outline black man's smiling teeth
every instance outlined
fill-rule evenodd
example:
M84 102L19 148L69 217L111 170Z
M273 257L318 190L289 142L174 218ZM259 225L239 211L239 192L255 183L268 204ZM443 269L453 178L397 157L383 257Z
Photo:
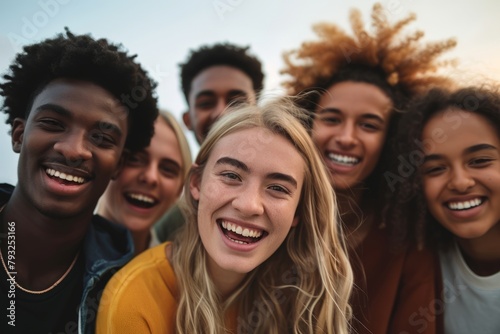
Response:
M65 181L73 182L79 184L83 184L86 180L82 177L72 175L68 173L61 172L51 168L47 168L45 171L47 175L52 176L50 177L58 178Z

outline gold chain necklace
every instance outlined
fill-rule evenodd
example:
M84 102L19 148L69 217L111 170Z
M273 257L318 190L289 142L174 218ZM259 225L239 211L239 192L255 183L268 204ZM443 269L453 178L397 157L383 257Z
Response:
M43 294L51 290L64 280L64 279L69 273L74 266L77 260L80 253L79 251L71 263L71 264L63 275L53 284L49 287L43 290L40 290L36 291L27 289L18 284L16 280L11 275L4 261L2 253L0 247L0 255L1 261L6 272L8 276L15 284L18 288L25 292L32 294Z
M11 275L6 265L1 251L1 246L0 248L0 258L4 269L8 276L15 284L19 289L25 292L32 294L37 294L37 295L46 293L54 288L63 281L72 269L74 266L77 260L80 253L80 251L77 253L71 264L63 275L53 284L49 287L43 290L39 290L37 291L31 290L24 288L20 285L17 282ZM3 207L0 207L0 213L3 209Z

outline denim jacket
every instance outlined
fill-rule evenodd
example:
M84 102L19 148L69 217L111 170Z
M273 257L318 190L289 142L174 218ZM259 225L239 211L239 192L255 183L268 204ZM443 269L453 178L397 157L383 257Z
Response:
M103 291L106 284L114 273L131 260L134 254L133 245L133 241L130 232L125 228L119 225L112 223L100 216L94 215L86 235L82 251L85 257L85 267L83 281L83 292L78 314L78 334L90 334L95 333L95 326L99 302ZM14 189L13 186L6 184L0 184L0 206L4 205L10 197Z

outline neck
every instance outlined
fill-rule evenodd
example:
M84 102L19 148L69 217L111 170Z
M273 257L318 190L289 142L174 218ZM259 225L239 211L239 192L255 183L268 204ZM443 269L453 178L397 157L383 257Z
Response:
M498 240L500 240L500 224L498 224L485 235L479 238L471 239L463 239L457 238L457 241L465 261L470 269L476 274L480 276L490 276L500 272L500 249L498 246Z
M78 253L91 221L92 213L76 218L60 218L49 217L30 207L14 193L4 208L2 217L1 226L3 233L7 233L9 227L14 226L15 230L15 269L17 273L16 280L19 285L31 290L42 290L50 286L64 274L71 264ZM7 243L1 244L3 258L7 260Z
M208 267L209 273L222 299L222 300L226 300L238 287L245 278L247 274L242 274L236 273L229 271L224 270L219 267L215 268L215 264L211 265L209 261Z
M336 192L337 200L340 216L345 227L347 241L350 246L354 248L364 240L370 230L373 223L374 213L371 207L363 201L363 190L358 188L359 189L340 190Z
M133 241L134 243L135 255L137 255L149 248L149 244L151 240L151 233L149 229L142 231L133 231L132 234Z

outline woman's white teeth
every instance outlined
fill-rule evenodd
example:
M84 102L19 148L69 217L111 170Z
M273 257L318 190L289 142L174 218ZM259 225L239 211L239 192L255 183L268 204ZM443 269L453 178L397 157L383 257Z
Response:
M233 239L229 237L227 238L234 242L240 244L250 244L247 242L245 242L238 240Z
M246 228L242 228L241 226L228 222L224 221L222 221L222 227L227 230L243 236L246 237L258 238L262 235L262 231L254 230Z
M461 210L468 209L479 206L483 202L481 199L477 198L477 199L467 201L459 202L449 202L448 204L448 208L452 210Z
M154 199L150 197L140 194L135 194L131 193L133 194L129 194L130 197L136 200L148 203L154 203Z
M72 175L57 171L53 169L47 168L46 171L47 174L51 176L56 177L60 179L73 182L82 184L85 180L84 178Z
M329 153L328 156L329 159L337 163L339 163L347 165L354 165L360 162L358 158L342 155L331 153Z

